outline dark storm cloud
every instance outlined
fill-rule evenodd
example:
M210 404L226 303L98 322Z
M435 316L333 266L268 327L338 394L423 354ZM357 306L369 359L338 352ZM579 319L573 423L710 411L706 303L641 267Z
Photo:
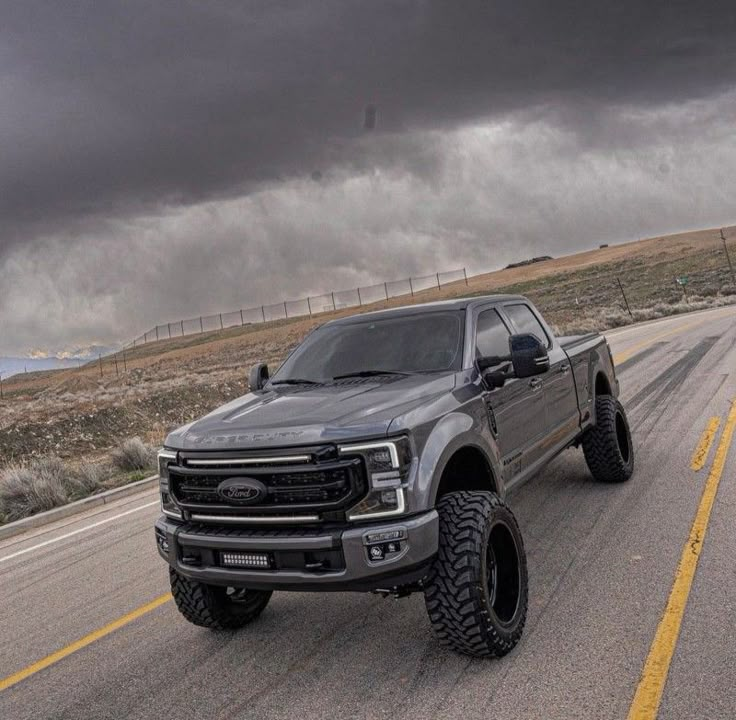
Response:
M648 106L716 94L732 84L736 75L736 13L733 2L511 2L231 2L23 2L3 2L0 35L0 242L6 247L51 229L75 235L89 217L122 216L247 192L266 183L297 176L321 178L334 164L363 169L373 162L370 143L354 142L366 133L393 133L440 128L530 108L574 129L585 143L611 142L611 134L602 133L608 104ZM433 168L431 158L416 146L411 153L383 158L384 163L415 163L412 172ZM375 130L366 130L366 106L376 107Z
M461 266L477 272L535 254L559 254L593 245L691 228L733 224L733 178L736 173L736 52L736 7L730 2L509 2L167 2L45 2L0 0L0 355L128 340L155 323Z

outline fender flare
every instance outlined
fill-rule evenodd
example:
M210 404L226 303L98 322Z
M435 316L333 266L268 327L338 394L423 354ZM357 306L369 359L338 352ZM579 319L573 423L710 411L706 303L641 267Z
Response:
M415 490L425 507L434 507L438 488L444 471L452 456L459 450L465 447L472 447L480 451L485 458L491 471L493 485L497 494L503 498L504 490L502 477L498 467L498 463L494 458L494 449L486 442L477 420L470 415L462 413L450 413L437 423L426 440L418 466Z

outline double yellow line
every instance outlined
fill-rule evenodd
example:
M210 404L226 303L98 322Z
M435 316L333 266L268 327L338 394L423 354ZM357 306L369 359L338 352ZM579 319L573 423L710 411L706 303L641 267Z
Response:
M668 602L652 643L628 716L628 720L654 720L657 716L687 603L716 495L726 462L736 425L736 401L733 400L688 538L684 546ZM703 467L720 422L718 418L711 418L693 458L691 466L695 471Z

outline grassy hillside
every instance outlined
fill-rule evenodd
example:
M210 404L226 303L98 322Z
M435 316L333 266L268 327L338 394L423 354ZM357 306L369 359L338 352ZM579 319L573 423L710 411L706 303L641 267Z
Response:
M3 384L5 399L0 402L0 464L51 453L77 461L105 455L124 438L139 435L151 443L160 443L168 428L190 420L244 392L249 365L262 359L275 367L312 327L329 319L356 313L353 308L308 318L296 318L149 343L127 351L125 357L106 358L101 372L96 362L79 369L56 371L30 377L16 376ZM413 302L498 292L527 294L562 333L611 327L637 320L735 301L736 297L718 230L705 230L608 247L511 269L482 274L456 284L416 294ZM408 304L412 297L401 297L362 307L362 311ZM736 262L736 227L725 230L732 258ZM684 289L674 278L689 278ZM625 307L621 286L626 294L630 309Z

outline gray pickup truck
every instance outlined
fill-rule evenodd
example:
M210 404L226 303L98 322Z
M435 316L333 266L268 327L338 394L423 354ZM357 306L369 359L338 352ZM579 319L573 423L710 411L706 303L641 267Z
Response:
M581 445L592 476L602 482L623 482L633 474L633 446L609 347L599 334L557 339L535 307L524 297L499 295L446 301L369 313L327 322L309 334L272 377L263 363L251 369L251 392L169 435L159 456L162 515L154 527L158 550L168 563L173 596L182 615L193 623L214 629L233 629L249 623L263 611L274 591L367 591L401 596L423 591L431 624L442 644L474 656L503 656L519 642L526 617L528 592L526 555L517 521L504 500L508 491L539 471L564 449Z

